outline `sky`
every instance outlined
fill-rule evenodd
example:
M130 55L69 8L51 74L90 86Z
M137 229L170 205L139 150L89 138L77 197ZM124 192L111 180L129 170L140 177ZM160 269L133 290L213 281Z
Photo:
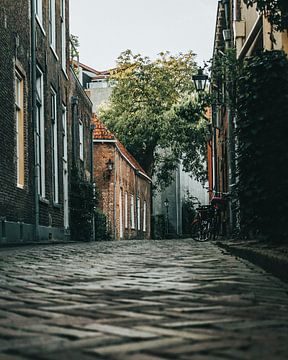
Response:
M80 45L80 62L99 70L105 70L115 67L116 61L121 52L130 49L134 53L139 53L154 59L161 51L169 51L173 54L190 50L197 54L196 60L200 66L211 58L213 46L217 6L218 0L70 0L70 33L79 37Z

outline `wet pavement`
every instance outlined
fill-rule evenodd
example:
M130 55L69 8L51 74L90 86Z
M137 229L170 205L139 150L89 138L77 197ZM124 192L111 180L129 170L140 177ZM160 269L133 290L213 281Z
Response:
M288 359L288 285L243 259L237 259L211 243L198 243L191 240L157 241L127 241L40 246L4 249L0 250L0 360L35 359L53 359L86 360L90 359L143 360L179 359L183 360L254 359Z

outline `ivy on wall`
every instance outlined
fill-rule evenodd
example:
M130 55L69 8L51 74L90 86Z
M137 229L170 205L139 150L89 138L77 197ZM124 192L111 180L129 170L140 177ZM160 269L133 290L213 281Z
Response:
M240 203L241 228L247 236L261 237L275 241L288 241L288 228L287 224L288 204L288 179L287 175L288 153L287 145L288 123L288 60L284 52L280 51L263 52L247 60L239 74L237 90L237 126L238 148L237 156L238 166L238 192Z
M111 237L107 229L107 225L106 216L97 208L99 197L97 190L94 190L92 183L86 180L82 173L74 166L71 172L71 185L70 208L70 212L71 222L70 226L71 234L71 239L75 241L88 241L93 240L93 219L95 224L95 240L99 241L102 240L110 240Z
M287 0L244 0L244 3L249 7L255 4L258 11L264 13L271 25L278 31L283 31L288 29L288 4Z
M92 220L94 209L96 205L93 192L93 188L92 184L85 179L79 172L79 170L75 167L73 167L71 173L71 185L70 208L70 214L71 222L70 220L71 239L75 241L87 241L91 240L93 232L93 225Z

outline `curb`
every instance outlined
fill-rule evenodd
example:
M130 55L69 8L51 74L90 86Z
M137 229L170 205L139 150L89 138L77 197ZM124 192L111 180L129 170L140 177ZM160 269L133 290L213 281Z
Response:
M230 245L220 242L215 243L221 248L225 249L233 255L243 258L260 267L266 271L277 277L281 280L288 283L288 258L280 256L273 251L269 250L264 251L260 249L253 249L241 246Z
M30 246L35 247L39 246L58 245L65 245L72 244L83 243L84 241L79 242L75 241L46 241L40 242L42 241L37 242L33 241L31 242L13 242L1 243L0 241L0 251L3 250L12 248L17 247L23 247Z

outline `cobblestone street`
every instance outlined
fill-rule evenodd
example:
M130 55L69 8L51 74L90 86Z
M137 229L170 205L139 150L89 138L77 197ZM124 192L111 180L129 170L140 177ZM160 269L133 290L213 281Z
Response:
M0 359L53 359L86 360L90 359L143 360L178 359L184 360L251 359L288 359L288 286L284 283L244 260L236 259L211 243L197 243L191 240L170 240L166 241L130 241L57 245L3 249L0 253Z

